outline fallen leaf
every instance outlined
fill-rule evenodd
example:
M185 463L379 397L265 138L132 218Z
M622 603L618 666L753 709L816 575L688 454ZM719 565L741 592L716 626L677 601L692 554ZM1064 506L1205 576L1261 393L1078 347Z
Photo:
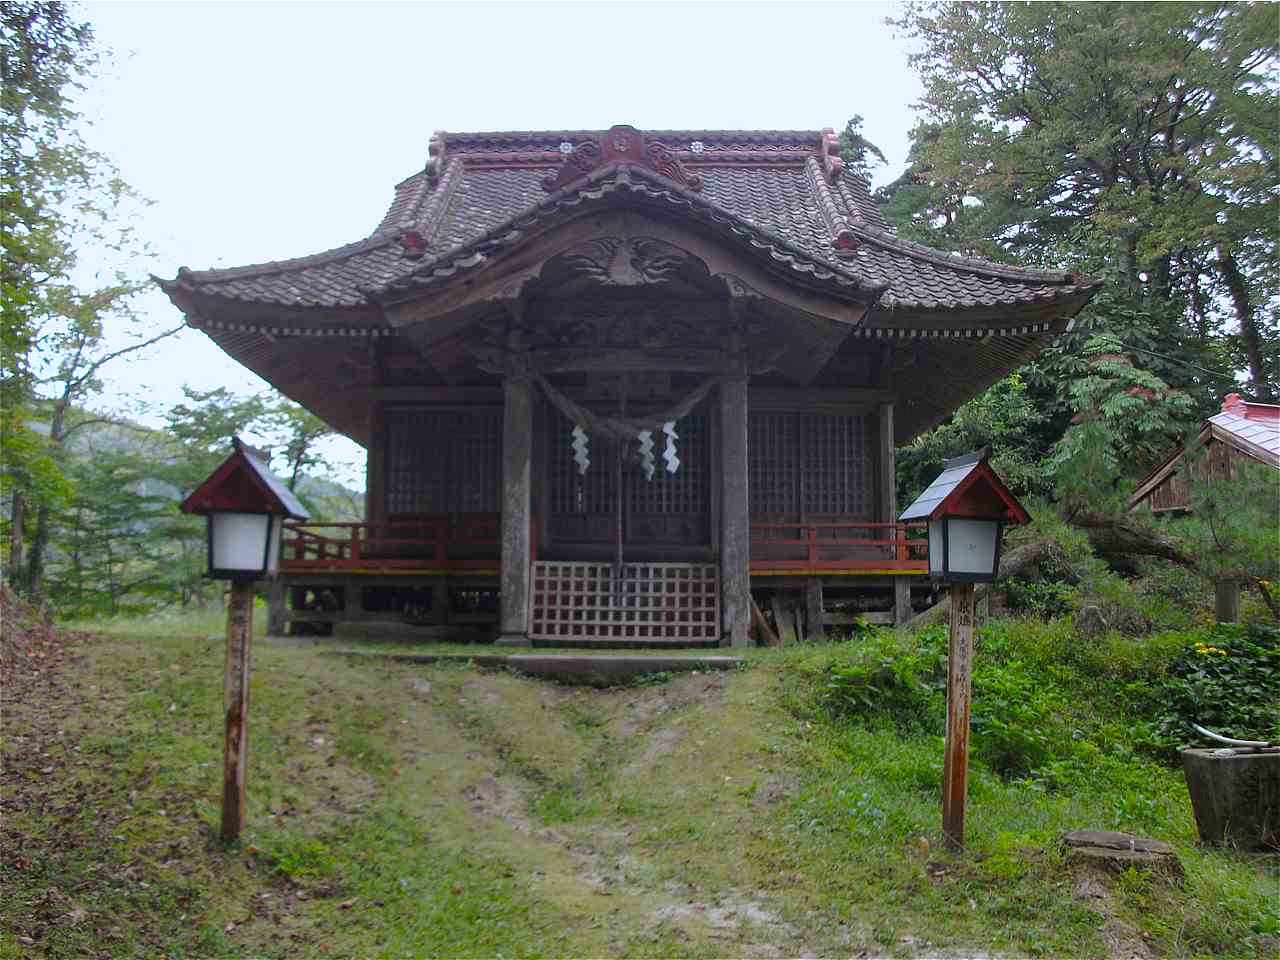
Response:
M463 893L463 887L460 883L456 883L452 885L452 891L455 895Z

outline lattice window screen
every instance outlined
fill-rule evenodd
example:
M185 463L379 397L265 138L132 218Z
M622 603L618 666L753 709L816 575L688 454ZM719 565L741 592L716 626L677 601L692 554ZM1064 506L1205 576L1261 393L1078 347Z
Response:
M657 434L654 439L655 472L652 480L646 480L638 466L628 466L627 490L630 512L634 515L700 514L709 511L709 426L707 413L700 407L677 423L677 453L681 464L675 475L667 473L662 455L666 445L665 437Z
M495 411L461 412L406 408L389 410L386 415L387 445L386 511L389 515L496 512L500 510L502 413Z
M871 455L866 439L866 417L861 415L782 412L752 412L749 417L749 492L751 517L757 521L813 519L867 519L872 516Z
M787 520L796 518L798 503L798 418L795 414L768 412L752 412L749 416L748 452L750 513L753 518Z
M834 414L802 414L803 456L802 505L805 518L870 518L872 514L871 465L866 443L865 416Z
M615 445L608 441L592 437L589 444L590 468L583 474L579 474L573 455L570 434L572 426L566 418L552 409L550 420L550 509L553 514L613 514L616 509Z
M681 464L675 475L666 473L662 454L665 449L665 438L655 434L654 449L656 471L651 481L646 480L637 465L627 464L628 509L631 514L658 515L707 513L710 509L709 418L704 409L699 408L677 424L677 451ZM553 409L550 418L550 462L551 512L557 514L613 514L616 509L615 444L593 437L589 445L591 464L585 474L579 474L574 460L570 437L573 424Z

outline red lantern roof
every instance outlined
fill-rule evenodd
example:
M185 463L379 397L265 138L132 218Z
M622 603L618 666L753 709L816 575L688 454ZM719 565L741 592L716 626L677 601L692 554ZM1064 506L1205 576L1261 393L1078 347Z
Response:
M995 520L1011 524L1027 524L1030 520L1029 515L987 463L988 448L974 453L944 461L944 470L933 482L899 517L900 521L925 519L936 520L949 516Z
M281 514L294 519L309 519L309 512L283 482L270 471L264 453L249 446L238 438L233 438L233 452L205 481L182 502L179 509L184 513L201 515L223 511Z

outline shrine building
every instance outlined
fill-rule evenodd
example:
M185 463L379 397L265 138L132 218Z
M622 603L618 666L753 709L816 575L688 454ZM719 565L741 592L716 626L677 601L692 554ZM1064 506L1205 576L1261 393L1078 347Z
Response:
M843 168L833 131L642 131L619 125L607 131L435 134L424 167L396 186L390 207L368 238L302 258L237 268L180 272L161 286L188 320L228 354L368 450L366 516L355 524L293 523L286 531L281 567L287 605L273 612L274 625L386 620L421 625L425 636L467 626L503 643L555 645L747 645L764 607L814 635L853 616L888 622L910 616L913 584L924 588L923 533L896 522L894 449L937 424L1066 330L1097 287L1068 272L1016 268L957 256L898 239L872 202L866 182Z

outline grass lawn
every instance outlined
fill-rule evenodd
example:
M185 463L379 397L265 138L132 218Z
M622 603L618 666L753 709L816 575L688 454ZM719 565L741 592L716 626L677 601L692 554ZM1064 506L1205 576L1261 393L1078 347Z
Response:
M60 638L34 633L7 666L3 708L0 849L0 957L315 955L615 956L990 955L1112 956L1275 955L1277 859L1200 848L1180 773L1147 761L1121 792L1110 781L1066 790L1027 780L1002 780L979 762L970 780L969 851L956 857L940 852L938 796L941 738L924 730L904 733L890 723L837 720L810 710L821 659L851 646L756 652L742 671L685 675L611 690L568 688L461 664L411 665L331 657L326 646L263 640L253 650L248 819L242 843L225 847L217 838L221 750L223 649L215 628L184 635L176 624ZM1141 872L1091 875L1064 861L1058 840L1067 829L1134 827L1175 844L1187 875L1180 884Z

